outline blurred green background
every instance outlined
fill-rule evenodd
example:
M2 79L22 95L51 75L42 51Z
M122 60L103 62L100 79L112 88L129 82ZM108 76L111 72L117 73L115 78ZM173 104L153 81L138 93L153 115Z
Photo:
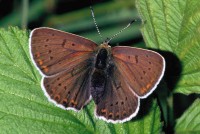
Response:
M0 18L0 27L17 26L21 28L28 29L32 30L37 27L45 26L46 27L50 27L69 32L77 34L88 38L92 40L98 44L100 44L102 41L98 34L94 24L90 9L89 7L92 6L94 10L96 20L104 40L112 36L118 32L134 19L138 19L139 21L139 16L136 10L135 5L135 0L86 0L82 1L78 0L0 0L0 7L1 11ZM134 23L127 29L114 39L110 42L112 46L116 45L137 46L143 47L144 45L140 31L141 21Z

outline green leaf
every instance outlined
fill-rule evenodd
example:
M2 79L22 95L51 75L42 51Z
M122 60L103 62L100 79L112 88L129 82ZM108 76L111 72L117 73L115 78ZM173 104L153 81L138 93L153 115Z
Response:
M139 111L139 115L131 121L121 124L115 124L107 123L94 117L94 103L92 102L82 110L78 113L73 111L66 111L57 107L48 101L43 92L41 88L40 83L41 77L39 73L33 65L30 59L28 44L28 32L19 29L15 27L10 27L8 30L0 29L0 83L0 129L1 133L72 133L70 134L78 133L82 133L86 134L93 133L105 134L114 133L160 133L162 125L160 121L160 111L156 101L147 101L145 105L141 104L141 108ZM151 100L153 98L147 98Z
M196 99L192 105L192 106L189 107L184 113L177 121L177 123L175 129L177 134L187 133L188 134L199 134L200 132L200 99Z
M200 37L199 39L200 31L200 4L199 0L137 0L137 5L140 15L144 22L142 30L143 35L145 40L148 47L164 51L163 52L167 63L167 72L166 76L169 82L168 86L176 92L183 93L183 94L200 93L200 51Z

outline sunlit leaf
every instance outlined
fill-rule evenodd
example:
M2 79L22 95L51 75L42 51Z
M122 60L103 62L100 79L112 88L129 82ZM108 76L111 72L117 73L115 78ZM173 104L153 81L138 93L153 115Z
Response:
M176 133L180 133L180 134L184 133L191 134L199 134L200 132L200 99L196 99L195 101L177 121L176 128L175 126Z

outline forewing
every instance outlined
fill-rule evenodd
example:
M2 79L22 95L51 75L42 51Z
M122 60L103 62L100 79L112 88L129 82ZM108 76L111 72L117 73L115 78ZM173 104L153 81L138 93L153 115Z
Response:
M68 70L53 76L44 78L43 83L43 89L46 95L49 99L51 101L57 105L58 106L65 109L70 109L80 110L90 99L90 81L92 64L91 61L86 60L84 61L79 63L73 68L68 69Z
M53 75L78 65L76 64L82 61L87 60L90 55L95 49L97 46L95 43L89 40L79 36L72 34L49 28L37 28L31 32L30 39L30 51L32 58L36 65L39 69L44 75L49 76Z
M101 99L100 100L96 105L96 116L108 122L116 123L121 122L121 123L129 120L133 118L138 113L139 107L139 98L130 90L128 85L124 79L122 77L119 71L114 67L110 70L109 71L109 76L107 80L105 89Z
M165 68L165 62L163 57L159 54L153 51L147 50L131 47L122 47L119 46L112 48L112 54L115 65L116 63L117 68L122 76L126 81L130 87L132 91L133 91L140 97L144 98L148 96L157 86L163 76Z

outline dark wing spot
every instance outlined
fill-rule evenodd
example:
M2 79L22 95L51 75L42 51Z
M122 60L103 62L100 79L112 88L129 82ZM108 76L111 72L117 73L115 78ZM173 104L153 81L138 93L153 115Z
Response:
M74 107L75 106L74 103L70 103L71 107Z
M50 56L50 60L54 59L52 58L54 57Z
M37 52L35 55L36 58L39 58L41 53Z
M116 119L119 119L119 113L117 111L116 115Z
M64 38L62 45L62 47L65 47L65 44L67 40L65 39Z
M50 96L53 96L53 94L55 91L55 89L53 88L51 89L50 90Z
M75 46L74 42L73 44L72 42L72 46Z
M137 64L138 62L138 55L135 55L135 58Z
M146 71L143 71L144 76L146 73Z
M62 103L66 108L67 106L67 100L65 98L62 102Z
M113 114L114 113L110 112L108 118L112 118Z
M50 39L46 39L46 42L50 41L48 40Z
M58 102L60 99L60 95L57 95L53 98Z
M48 53L50 54L52 51L53 50L49 50Z

